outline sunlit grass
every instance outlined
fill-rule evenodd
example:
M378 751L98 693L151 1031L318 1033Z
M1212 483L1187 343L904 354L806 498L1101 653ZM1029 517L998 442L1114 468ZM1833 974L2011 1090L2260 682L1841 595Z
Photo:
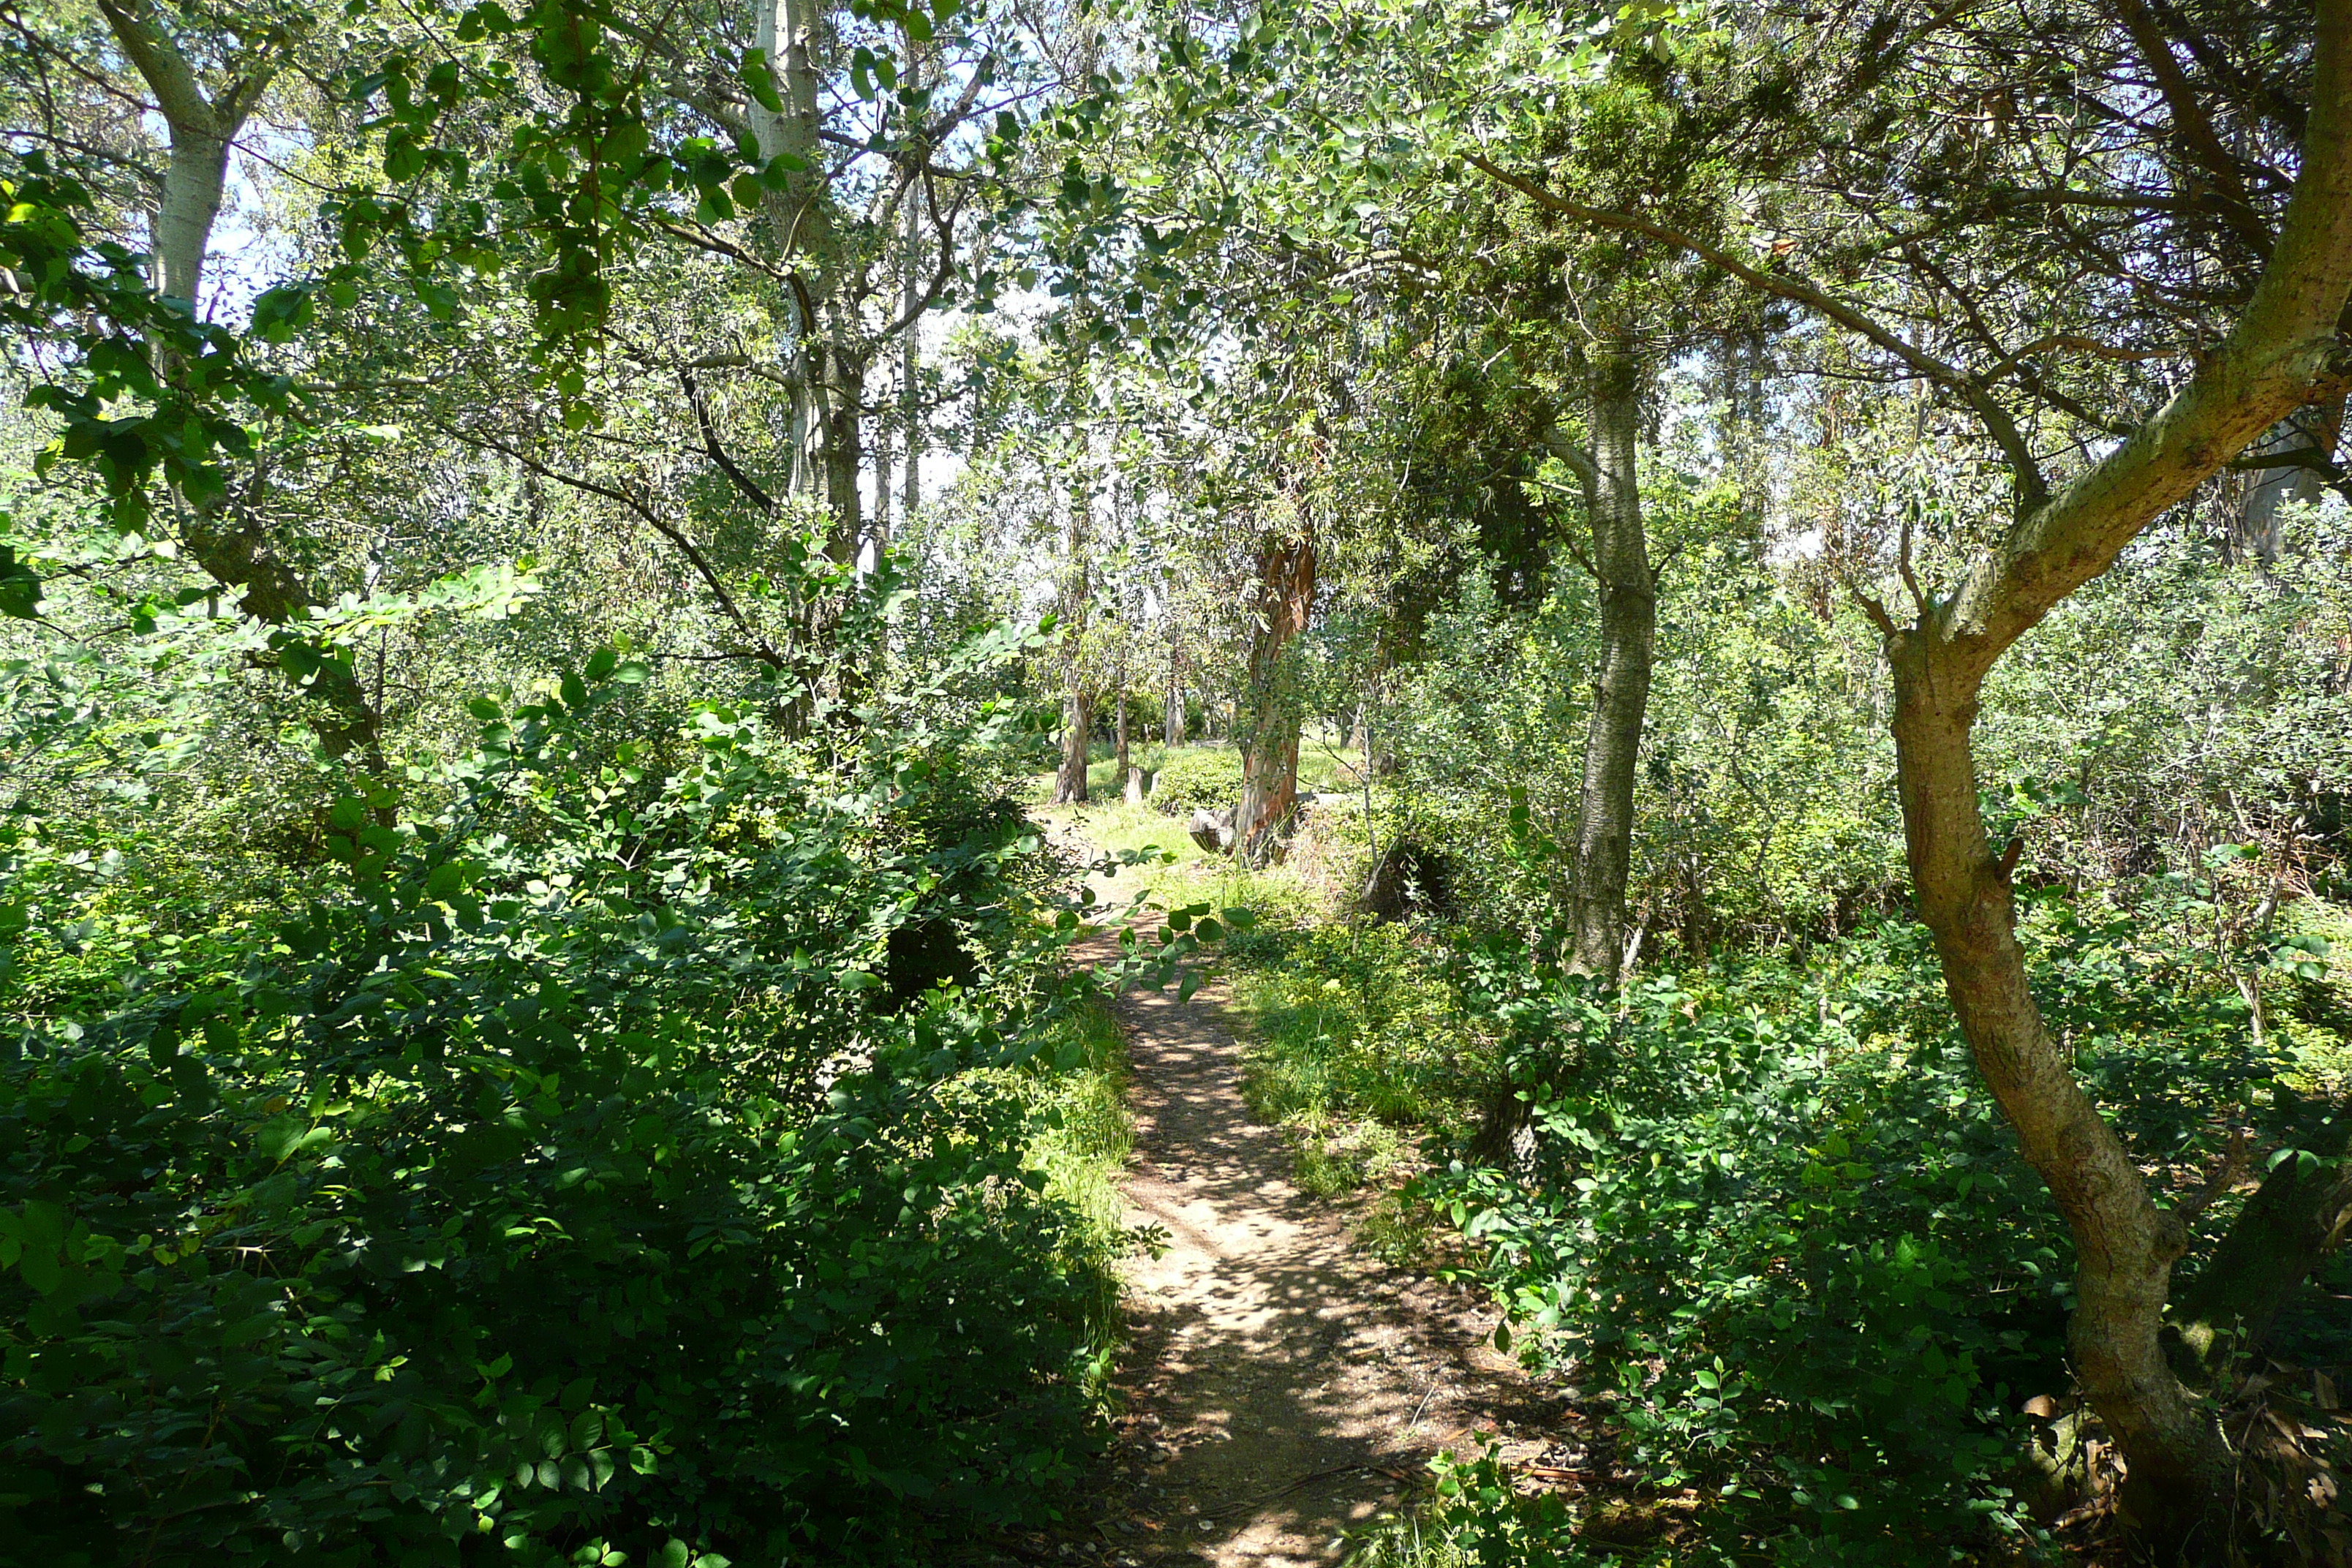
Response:
M1486 1067L1482 1050L1464 1027L1447 985L1403 927L1356 925L1289 931L1235 973L1234 994L1252 1023L1255 1041L1244 1069L1244 1091L1256 1116L1284 1127L1294 1143L1300 1185L1321 1195L1395 1186L1419 1164L1418 1144L1430 1131L1457 1131L1466 1125Z
M1132 1249L1133 1237L1124 1223L1123 1174L1134 1137L1127 1094L1130 1070L1124 1037L1104 1001L1090 996L1063 1016L1043 1047L1044 1059L1055 1062L1073 1045L1078 1060L1032 1081L1045 1129L1031 1146L1030 1164L1045 1176L1047 1195L1068 1205L1079 1216L1066 1263L1087 1282L1085 1336L1097 1380L1106 1380L1120 1339L1118 1265Z

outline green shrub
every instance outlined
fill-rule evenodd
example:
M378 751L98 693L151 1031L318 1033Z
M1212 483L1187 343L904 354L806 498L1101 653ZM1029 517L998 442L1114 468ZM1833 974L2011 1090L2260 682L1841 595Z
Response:
M1539 1365L1577 1364L1582 1386L1611 1398L1629 1458L1655 1487L1703 1486L1744 1537L1810 1542L1841 1560L1945 1562L1955 1543L2032 1530L2019 1493L2025 1399L2067 1390L2063 1327L2072 1299L2071 1241L1952 1029L1926 933L1890 926L1824 949L1801 971L1759 961L1697 982L1654 974L1603 1000L1500 941L1464 952L1463 992L1502 1036L1512 1083L1529 1106L1533 1147L1511 1173L1458 1162L1418 1187L1482 1250L1481 1279L1507 1309L1522 1355ZM2274 1122L2293 1100L2273 1091L2277 1062L2251 1053L2243 1002L2200 959L2162 948L2144 910L2095 915L2046 897L2032 909L2037 993L2053 1029L2074 1040L2084 1080L2144 1161L2194 1173L2218 1157L2216 1121Z
M1044 1515L1088 1453L1114 1234L1054 1188L1051 1124L1082 1120L1081 1152L1115 1136L1100 1097L1039 1091L1070 1007L1022 883L1034 843L959 773L952 750L870 758L851 777L770 742L740 713L707 706L688 727L700 758L667 782L570 769L566 733L608 690L573 676L557 699L508 711L482 703L483 737L447 817L394 825L357 796L333 806L326 865L299 907L234 913L200 940L159 943L85 920L77 952L18 926L21 1035L0 1079L0 1531L10 1562L80 1564L518 1563L924 1558L923 1542ZM881 981L894 929L943 920L988 959L968 985L898 997Z
M1297 1153L1298 1181L1321 1196L1393 1182L1420 1163L1416 1145L1427 1132L1455 1133L1466 1126L1477 1089L1490 1076L1493 1063L1466 1033L1454 989L1443 973L1444 948L1402 926L1365 924L1298 930L1268 928L1234 946L1243 965L1234 988L1254 1026L1243 1088L1255 1116L1284 1127Z
M1241 763L1238 752L1231 749L1203 747L1169 752L1155 776L1150 799L1158 810L1170 815L1188 816L1196 809L1221 811L1232 808L1238 800L1241 782Z

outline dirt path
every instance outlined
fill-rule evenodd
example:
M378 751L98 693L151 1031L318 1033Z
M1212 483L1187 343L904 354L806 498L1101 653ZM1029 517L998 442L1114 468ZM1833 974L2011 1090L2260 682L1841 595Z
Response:
M1138 1139L1127 1188L1129 1224L1162 1226L1169 1245L1158 1259L1138 1259L1129 1269L1123 1499L1105 1533L1123 1533L1124 1561L1286 1566L1337 1563L1343 1531L1369 1519L1442 1447L1475 1448L1474 1430L1544 1431L1559 1413L1559 1399L1540 1395L1486 1342L1494 1321L1438 1285L1390 1268L1351 1249L1343 1215L1291 1185L1291 1158L1278 1132L1252 1121L1240 1091L1241 1048L1228 1022L1224 987L1212 981L1186 1003L1169 991L1131 993L1116 1005L1130 1034ZM1080 956L1108 956L1113 939L1103 935Z

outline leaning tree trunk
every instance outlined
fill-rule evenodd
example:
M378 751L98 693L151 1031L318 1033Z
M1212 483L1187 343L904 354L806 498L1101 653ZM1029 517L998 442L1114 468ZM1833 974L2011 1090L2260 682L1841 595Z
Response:
M223 201L231 144L282 65L289 41L281 34L257 45L229 82L209 97L194 68L144 0L101 0L100 9L120 47L154 95L170 136L164 180L153 231L160 292L200 311L209 240ZM179 526L189 558L222 586L240 590L239 610L269 626L284 628L315 603L308 585L250 512L226 515L218 501L183 498ZM356 751L375 773L383 773L379 700L369 698L348 662L330 658L299 682L336 715L319 731L326 750L338 756ZM162 367L170 374L177 369L166 354Z
M1949 997L1983 1078L2018 1134L2021 1151L2047 1184L2075 1238L2077 1301L2067 1335L2074 1371L2128 1461L2128 1502L2144 1521L2189 1506L2200 1515L2226 1493L2231 1456L2210 1410L2197 1405L2169 1366L2159 1341L2172 1265L2189 1243L2179 1220L2156 1205L2137 1164L2074 1076L2070 1055L2051 1037L2030 990L2026 963L2016 935L2011 880L2016 845L1995 856L1980 815L1970 738L1983 672L1929 631L1909 629L1888 640L1895 676L1898 787L1918 909L1935 939ZM2194 1521L2162 1533L2193 1535Z
M1624 953L1625 904L1637 764L1651 680L1655 617L1654 575L1648 561L1637 474L1640 369L1629 346L1618 342L1595 353L1587 368L1591 447L1584 473L1599 606L1601 651L1594 701L1583 758L1571 900L1571 969L1615 985Z
M1302 525L1297 532L1268 541L1259 551L1256 613L1247 661L1247 713L1237 712L1236 728L1242 742L1243 777L1234 826L1234 854L1247 859L1263 856L1270 835L1295 807L1303 702L1294 658L1287 657L1293 641L1309 625L1317 585L1318 551L1312 525Z
M2210 1411L2195 1405L2158 1348L2172 1264L2186 1245L2179 1217L2155 1205L2140 1170L2083 1090L2036 1009L2017 942L2011 881L2016 845L1994 857L1978 806L1970 737L1983 680L2003 652L2074 591L2105 572L2137 535L2298 406L2341 391L2344 314L2352 288L2352 0L2316 0L2308 113L2294 185L2255 289L2225 337L2201 347L2184 381L2152 414L2053 493L2030 443L1987 384L1911 347L1897 330L1801 279L1761 273L1644 216L1612 213L1570 201L1472 156L1475 163L1551 210L1615 232L1635 232L1710 262L1759 289L1805 305L1901 358L1970 407L2016 478L2014 520L1999 542L1977 552L1954 593L1932 597L1904 570L1917 614L1906 624L1865 596L1895 673L1898 779L1909 859L1921 914L1933 933L1955 1011L1982 1074L2069 1225L2077 1247L2077 1307L2068 1332L2078 1377L2126 1461L2122 1511L2143 1552L2164 1561L2216 1555L2219 1542L2202 1531L2225 1520L2233 1497L2228 1447Z
M1864 604L1882 631L1895 680L1898 788L1919 911L1934 936L1950 999L1981 1073L2069 1226L2077 1249L2077 1305L2068 1329L2075 1373L2126 1460L2125 1518L2146 1551L2168 1560L2215 1555L2232 1497L2232 1455L2211 1409L2191 1398L2160 1348L2172 1266L2189 1239L2178 1215L2156 1205L2138 1164L2074 1078L2070 1055L2052 1038L2033 1000L2015 928L2011 875L2021 846L1993 852L1979 809L1970 740L1983 680L2002 653L2075 589L2101 574L2149 522L2183 500L2273 425L2309 400L2339 349L2339 323L2352 290L2352 0L2320 0L2312 101L2301 173L2260 282L2227 340L2201 356L2190 379L2144 424L2054 495L2042 491L2039 473L2020 468L2021 513L2000 542L1979 555L1955 594L1932 599L1908 579L1918 614L1906 625L1872 600ZM2257 1201L2239 1224L2260 1228L2277 1217Z

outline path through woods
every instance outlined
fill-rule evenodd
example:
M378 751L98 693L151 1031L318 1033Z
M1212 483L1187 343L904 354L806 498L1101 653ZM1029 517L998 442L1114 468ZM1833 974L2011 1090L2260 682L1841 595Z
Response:
M1129 1225L1157 1225L1168 1235L1165 1252L1130 1264L1119 1484L1105 1533L1122 1536L1120 1558L1139 1563L1207 1563L1228 1568L1336 1563L1343 1531L1370 1518L1442 1448L1475 1449L1474 1431L1497 1428L1522 1451L1559 1434L1562 1400L1538 1393L1487 1342L1494 1319L1433 1282L1390 1268L1351 1248L1344 1215L1291 1184L1291 1155L1277 1131L1253 1121L1241 1093L1241 1055L1221 984L1212 982L1185 1002L1174 991L1130 993L1115 1005L1130 1037L1137 1138L1127 1189ZM1081 960L1110 957L1117 939L1105 933L1080 949Z

